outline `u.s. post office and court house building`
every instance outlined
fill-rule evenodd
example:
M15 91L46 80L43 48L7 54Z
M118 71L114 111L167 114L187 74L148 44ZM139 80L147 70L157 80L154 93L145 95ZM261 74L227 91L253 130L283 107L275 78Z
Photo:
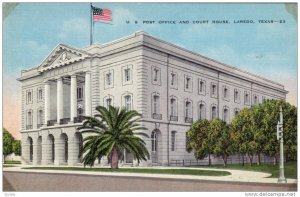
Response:
M218 117L229 123L241 109L250 107L269 99L280 99L285 100L287 92L283 85L224 64L151 36L144 32L136 32L134 34L106 44L94 44L83 49L79 49L59 44L38 67L22 71L20 80L22 88L22 123L21 127L22 149L22 157L25 163L36 165L81 165L79 152L84 136L76 129L83 123L83 116L92 116L97 114L96 107L100 105L107 106L112 105L137 110L142 116L141 124L147 128L144 132L148 134L149 138L144 138L148 150L151 156L149 160L138 164L142 166L161 165L171 165L175 160L195 161L194 154L186 152L186 133L193 122L199 119L212 119ZM124 157L119 160L121 164L138 165L131 153L124 151ZM101 157L95 164L105 165L109 162L106 157Z

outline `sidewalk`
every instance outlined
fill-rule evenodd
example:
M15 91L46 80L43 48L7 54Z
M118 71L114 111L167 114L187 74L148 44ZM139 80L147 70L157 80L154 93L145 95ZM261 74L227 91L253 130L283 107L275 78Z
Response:
M23 167L50 167L48 166L37 166L27 165L20 166L15 167L4 167L2 171L13 172L34 172L38 173L71 174L87 175L96 176L111 176L134 177L141 177L160 178L177 179L200 180L223 181L245 182L260 183L277 183L278 178L265 178L272 175L268 173L259 172L247 171L227 169L199 168L183 167L148 167L146 168L168 169L196 169L203 170L222 171L226 171L231 173L231 175L225 176L204 176L182 175L160 174L137 173L133 173L119 172L121 173L113 172L108 172L86 171L79 171L57 170L48 170L26 169L20 169ZM287 179L287 183L297 183L297 179ZM135 167L138 168L144 168L146 167ZM77 165L73 167L78 167Z

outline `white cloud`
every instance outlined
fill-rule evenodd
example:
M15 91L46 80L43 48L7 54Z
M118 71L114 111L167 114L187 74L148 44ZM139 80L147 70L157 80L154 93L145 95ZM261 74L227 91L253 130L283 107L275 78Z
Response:
M66 39L70 37L74 38L75 36L78 37L88 37L89 35L90 24L88 21L88 20L81 18L72 18L72 19L64 21L62 26L61 27L61 33L57 36L61 39Z
M138 20L138 18L131 12L127 9L122 8L118 8L114 10L113 21L113 23L115 26L124 25L126 24L126 20L128 20L132 22L134 22L134 20Z

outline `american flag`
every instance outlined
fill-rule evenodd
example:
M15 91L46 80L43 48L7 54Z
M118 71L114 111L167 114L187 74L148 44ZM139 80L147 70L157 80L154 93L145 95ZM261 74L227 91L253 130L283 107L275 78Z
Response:
M112 14L111 10L107 9L104 8L104 9L93 7L92 6L93 16L93 20L96 21L112 22Z

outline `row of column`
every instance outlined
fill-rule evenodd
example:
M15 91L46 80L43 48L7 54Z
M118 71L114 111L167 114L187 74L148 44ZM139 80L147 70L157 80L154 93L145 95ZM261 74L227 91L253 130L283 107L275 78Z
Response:
M74 117L77 117L77 78L76 74L72 74L74 75L71 75L70 107L70 122L73 122ZM63 109L64 105L63 100L63 80L60 76L57 80L57 123L59 123L60 119L64 119ZM91 73L86 71L85 76L85 115L87 116L91 116ZM50 120L51 107L50 102L51 97L50 88L50 82L48 81L46 82L45 83L45 125L47 125L47 121Z

